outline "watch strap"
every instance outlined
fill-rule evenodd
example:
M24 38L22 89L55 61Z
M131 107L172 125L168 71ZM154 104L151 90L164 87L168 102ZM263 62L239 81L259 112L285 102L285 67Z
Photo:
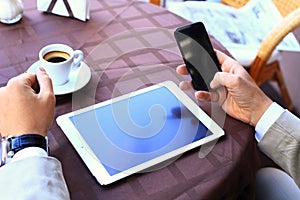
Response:
M36 134L27 134L19 136L15 137L11 137L7 139L10 140L11 147L10 151L11 150L14 154L23 149L29 147L39 147L43 149L47 152L48 152L47 146L47 139L44 137L40 135Z
M25 134L20 136L12 137L5 137L1 139L1 146L2 150L1 161L0 167L1 166L9 162L16 153L21 150L28 147L39 147L43 149L49 154L48 149L49 151L48 144L48 140L47 138L37 134Z

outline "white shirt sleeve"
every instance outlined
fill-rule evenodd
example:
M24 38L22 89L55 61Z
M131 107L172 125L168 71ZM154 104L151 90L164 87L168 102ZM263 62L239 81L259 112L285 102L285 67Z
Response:
M255 137L258 142L261 140L267 131L275 122L285 110L279 105L275 102L273 102L266 111L258 122L255 128L256 134L255 132Z
M37 156L48 156L46 151L43 149L39 147L29 147L25 148L19 151L15 154L11 160L11 162L12 162L23 159L28 157Z

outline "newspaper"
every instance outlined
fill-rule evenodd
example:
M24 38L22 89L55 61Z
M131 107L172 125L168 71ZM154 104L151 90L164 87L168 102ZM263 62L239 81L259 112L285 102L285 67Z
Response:
M281 15L271 0L266 0L262 1L258 0L252 0L240 9L234 8L223 4L203 1L194 1L176 2L168 4L168 9L192 22L202 21L204 23L208 33L214 36L218 40L228 49L246 48L249 49L258 49L259 46L264 38L282 18ZM299 43L293 33L289 33L277 47L278 50L295 51L300 51Z

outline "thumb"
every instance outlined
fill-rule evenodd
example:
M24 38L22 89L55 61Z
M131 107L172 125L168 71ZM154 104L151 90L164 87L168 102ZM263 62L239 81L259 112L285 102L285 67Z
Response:
M54 93L53 89L52 82L51 78L49 77L47 73L43 67L39 67L37 70L36 74L40 89L40 95L49 94Z
M230 88L234 87L237 82L238 77L236 75L224 72L217 72L214 77L210 84L210 85L212 89L216 89L222 86L225 86L226 88Z

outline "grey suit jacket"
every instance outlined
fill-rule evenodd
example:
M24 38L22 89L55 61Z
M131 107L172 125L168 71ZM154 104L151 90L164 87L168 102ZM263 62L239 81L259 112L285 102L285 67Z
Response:
M58 200L70 199L68 190L63 176L61 164L58 160L52 157L39 157L35 156L16 161L12 163L8 163L0 168L0 199L12 199L16 200L21 199L26 199L30 200L39 199L45 200L49 199Z
M259 148L291 176L294 180L300 189L300 119L295 116L291 113L286 110L279 118L270 128L259 143Z

